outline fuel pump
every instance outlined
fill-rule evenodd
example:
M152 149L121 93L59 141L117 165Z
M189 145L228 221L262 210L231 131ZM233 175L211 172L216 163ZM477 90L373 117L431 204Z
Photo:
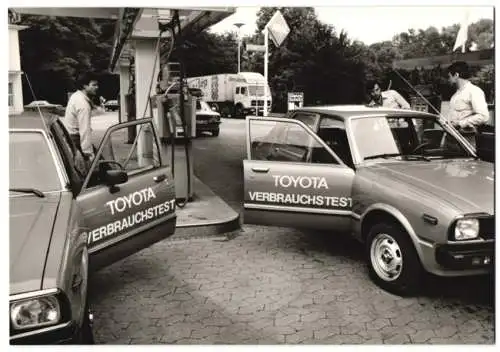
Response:
M152 115L157 127L162 141L170 140L171 146L171 158L172 172L176 184L177 206L182 207L193 198L193 176L192 153L192 140L196 135L196 101L188 92L180 49L178 49L179 63L168 63L160 70L161 80L157 86L157 94L151 98L150 107L156 107ZM178 11L175 11L172 21L167 24L159 24L160 32L168 30L171 34L171 46L167 56L167 62L175 43L179 43L180 23ZM184 156L176 152L176 144L179 139L184 146ZM175 66L179 67L179 78L175 79L168 68ZM185 163L176 166L176 160L185 159Z

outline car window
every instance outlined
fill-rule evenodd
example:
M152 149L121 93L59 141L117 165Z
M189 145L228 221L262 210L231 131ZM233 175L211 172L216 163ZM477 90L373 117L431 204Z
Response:
M56 120L51 126L52 132L57 146L61 154L66 171L70 178L72 183L76 190L79 190L83 182L83 181L89 170L88 165L83 156L81 151L77 149L66 129L60 120Z
M245 87L241 87L241 93L242 95L246 95L247 93L247 88Z
M55 162L49 148L47 140L41 132L20 132L16 131L9 133L9 188L34 188L46 192L60 190L61 186Z
M236 87L236 94L240 94L240 87Z
M201 104L199 100L196 100L196 110L201 110L202 108Z
M402 117L388 116L356 118L352 120L352 129L355 142L361 157L364 158L384 154L398 154L405 155L422 154L429 157L443 158L446 157L466 157L471 156L455 137L448 132L436 119L416 115Z
M130 174L139 172L153 168L157 168L161 166L160 150L153 132L151 123L150 122L139 125L137 135L135 139L132 143L127 143L127 133L128 127L122 127L112 131L108 138L104 141L101 159L105 160L116 161Z
M283 121L268 121L250 120L250 154L252 160L262 160L294 162L338 164L338 162L326 148L314 138L312 134L296 123L292 123Z
M314 114L298 112L294 114L292 118L298 120L302 122L312 129L314 130L318 119L320 117L316 114Z
M322 116L320 122L318 132L318 136L339 156L346 165L352 166L354 165L349 144L344 122L335 118L327 116Z

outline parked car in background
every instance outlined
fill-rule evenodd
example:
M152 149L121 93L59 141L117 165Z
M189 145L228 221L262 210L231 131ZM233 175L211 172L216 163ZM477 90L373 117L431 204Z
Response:
M36 100L24 106L24 110L29 111L38 111L38 109L49 112L55 114L59 116L64 116L65 110L65 108L60 104L54 104L49 102L45 100Z
M118 100L109 100L105 102L104 105L106 111L117 111L119 108Z
M208 103L200 99L196 100L196 131L197 135L204 132L208 132L212 134L212 136L218 136L220 132L220 124L221 122L219 113L210 107Z

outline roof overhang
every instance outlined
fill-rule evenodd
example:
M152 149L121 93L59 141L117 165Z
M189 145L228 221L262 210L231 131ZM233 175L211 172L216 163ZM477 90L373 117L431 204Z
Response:
M170 37L169 32L160 33L159 26L159 22L168 23L173 19L175 9L179 11L180 28L182 37L188 37L197 34L236 12L234 7L202 7L192 8L170 7L168 8L156 8L128 9L121 15L116 27L114 44L110 67L111 72L115 70L118 63L122 62L127 66L134 54L134 39L158 38L161 33L162 37Z
M158 22L159 20L167 22L172 19L175 10L179 10L179 15L181 31L181 35L185 37L196 34L219 22L234 13L236 9L235 7L177 7L156 8L112 8L108 7L98 8L80 8L76 7L60 8L30 8L26 7L22 8L12 8L10 9L19 14L26 14L46 16L77 17L116 20L116 25L113 48L109 70L114 71L119 60L125 60L132 56L134 49L130 39L151 38L157 38L159 34ZM170 34L164 33L166 37Z

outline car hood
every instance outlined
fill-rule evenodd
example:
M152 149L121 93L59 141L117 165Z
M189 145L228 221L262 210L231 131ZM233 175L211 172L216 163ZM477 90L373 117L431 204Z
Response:
M10 295L37 290L41 289L44 269L48 250L50 243L54 221L55 220L60 199L60 195L56 193L54 194L47 194L45 198L40 198L30 195L9 198L10 214L9 220L10 224L9 232L10 238L9 244L10 248L9 256L10 260Z
M197 110L196 112L196 116L212 116L216 117L221 115L217 112L210 110Z
M378 164L371 170L391 180L396 180L417 188L451 204L463 213L486 212L494 215L494 171L493 164L478 160L449 159L447 160L435 160L428 162L403 162Z

